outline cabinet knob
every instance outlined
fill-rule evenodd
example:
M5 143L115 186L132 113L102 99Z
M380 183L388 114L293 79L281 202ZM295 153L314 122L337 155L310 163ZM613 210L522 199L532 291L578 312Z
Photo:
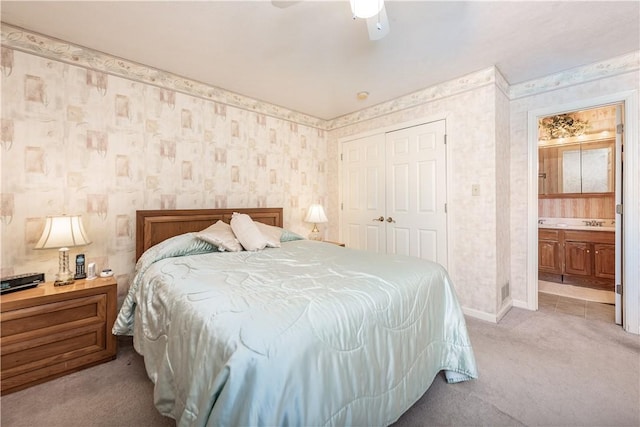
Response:
M590 253L590 250L586 249L588 250L585 252Z
M598 254L598 251L596 249L595 254Z

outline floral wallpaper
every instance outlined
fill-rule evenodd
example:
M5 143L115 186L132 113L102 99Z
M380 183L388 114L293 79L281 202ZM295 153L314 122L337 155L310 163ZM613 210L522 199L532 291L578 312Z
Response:
M72 257L81 251L100 268L111 267L116 273L121 298L126 291L134 266L135 209L283 206L285 227L306 236L309 226L302 221L310 203L323 203L330 221L323 230L326 239L338 240L340 233L340 142L357 134L388 131L399 124L446 120L447 131L449 271L466 313L495 321L505 306L500 290L508 281L513 301L526 301L527 215L527 110L625 90L638 90L638 52L510 87L495 66L332 120L325 121L135 63L2 24L2 113L0 195L1 275L43 270L50 281L57 270L56 250L33 250L47 215L82 214L92 245L71 250ZM471 185L480 185L480 196L471 196Z
M144 83L2 47L2 189L1 194L2 276L28 272L44 272L51 281L57 271L57 250L33 250L47 215L81 214L92 244L70 250L72 269L75 254L82 253L100 269L110 267L116 272L121 297L128 287L135 261L135 211L139 209L213 208L234 207L284 207L285 227L305 235L309 226L302 221L309 205L316 202L325 203L327 195L327 154L324 130Z

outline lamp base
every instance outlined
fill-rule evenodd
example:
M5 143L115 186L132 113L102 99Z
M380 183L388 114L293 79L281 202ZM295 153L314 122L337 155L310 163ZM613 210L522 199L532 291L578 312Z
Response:
M311 240L321 241L322 240L322 236L317 226L318 225L314 223L314 226L312 230L308 236L308 239Z
M308 239L310 240L321 241L322 239L322 237L319 232L312 232L308 235Z
M62 286L69 285L74 283L74 277L69 269L68 262L68 255L69 249L65 247L59 249L59 270L56 275L56 279L53 286Z
M72 278L68 280L58 280L58 279L54 282L54 286L64 286L69 285L74 283L76 281Z

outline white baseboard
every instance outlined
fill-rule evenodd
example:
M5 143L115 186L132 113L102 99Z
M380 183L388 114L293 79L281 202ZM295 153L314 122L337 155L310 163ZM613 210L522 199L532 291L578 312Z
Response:
M512 300L512 303L513 307L520 308L528 310L531 310L528 305L526 301L516 300Z
M465 315L485 321L497 324L506 314L512 307L512 301L510 298L505 301L503 306L497 314L493 314L489 313L466 307L462 307L462 310Z
M462 307L462 310L465 315L485 321L493 323L497 323L496 315L473 309L465 307Z
M496 323L500 321L507 313L512 307L513 305L512 300L513 299L509 298L505 301L503 301L503 306L498 312L496 317L497 321Z

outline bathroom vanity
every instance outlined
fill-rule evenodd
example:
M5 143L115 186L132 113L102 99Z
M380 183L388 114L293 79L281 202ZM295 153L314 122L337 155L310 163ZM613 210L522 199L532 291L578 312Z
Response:
M592 225L580 225L563 222L552 222L542 218L538 228L539 279L543 280L613 291L615 276L615 229L611 224L603 225L607 220L598 225L598 220Z

